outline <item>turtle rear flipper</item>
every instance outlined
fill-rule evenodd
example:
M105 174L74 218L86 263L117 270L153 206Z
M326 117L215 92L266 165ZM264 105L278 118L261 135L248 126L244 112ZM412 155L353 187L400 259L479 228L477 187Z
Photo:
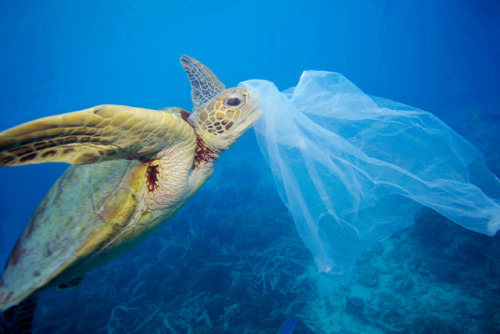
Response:
M87 164L119 159L154 160L159 152L181 141L190 140L195 141L195 136L191 127L179 117L172 113L146 109L114 105L103 105L88 109L39 119L17 126L0 133L0 166L10 166L49 162L65 162L73 164Z
M33 295L28 298L24 300L19 304L11 307L5 311L0 315L0 333L5 334L27 334L31 333L32 323L38 300L38 295Z

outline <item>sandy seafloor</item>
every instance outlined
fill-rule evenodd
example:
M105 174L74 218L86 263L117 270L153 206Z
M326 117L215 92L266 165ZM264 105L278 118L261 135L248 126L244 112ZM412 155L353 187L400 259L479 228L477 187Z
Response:
M365 92L431 111L485 153L488 167L500 176L500 62L500 8L496 1L361 1L357 2L329 1L218 1L124 1L0 2L0 40L4 49L0 54L0 127L4 129L32 119L106 103L124 104L158 109L167 106L190 107L188 83L178 63L179 54L186 53L207 64L228 86L252 78L269 79L283 89L296 84L302 69L330 70L342 73ZM114 261L87 274L81 285L73 289L45 291L41 296L34 324L34 333L276 333L283 320L292 317L297 319L296 333L419 333L500 333L500 237L489 237L465 230L426 208L416 217L414 225L371 247L360 257L351 276L340 278L318 273L286 209L279 198L271 174L260 153L251 130L217 162L214 176L172 220L146 242ZM40 200L65 166L50 165L0 169L0 259L5 261L14 242Z

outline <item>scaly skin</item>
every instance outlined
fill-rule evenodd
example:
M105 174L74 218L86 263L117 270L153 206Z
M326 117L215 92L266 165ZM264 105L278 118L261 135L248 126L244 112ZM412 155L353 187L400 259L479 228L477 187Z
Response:
M0 311L4 311L44 288L78 281L87 272L111 260L146 239L182 207L213 173L213 165L223 151L229 149L234 143L260 117L260 111L255 111L256 101L250 99L249 92L241 88L226 89L208 68L190 57L182 56L181 62L191 82L194 112L190 114L179 108L168 108L158 111L124 106L106 105L29 122L0 133L0 165L17 165L47 162L68 162L73 164L54 185L40 204L11 254L0 282Z
M71 166L53 186L39 206L17 243L7 264L0 286L0 308L4 310L18 303L42 287L58 285L78 277L125 252L145 239L177 212L194 193L193 188L188 181L192 166L197 142L192 138L173 147L159 163L158 188L153 192L149 192L145 176L148 166L138 161L116 160L93 165Z

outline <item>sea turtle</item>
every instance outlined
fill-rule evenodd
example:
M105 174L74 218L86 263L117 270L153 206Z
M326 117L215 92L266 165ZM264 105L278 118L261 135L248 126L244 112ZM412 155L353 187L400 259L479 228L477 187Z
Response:
M214 163L259 117L261 113L247 90L240 88L226 88L208 68L193 58L183 55L180 61L189 78L192 90L193 114L176 107L153 110L114 105L103 105L84 110L40 119L23 124L0 133L0 166L12 166L48 162L64 162L72 164L54 185L40 204L13 249L0 280L0 311L4 312L4 317L15 318L22 307L33 307L33 297L43 288L54 286L64 288L78 285L87 272L113 259L146 239L181 208L212 175Z

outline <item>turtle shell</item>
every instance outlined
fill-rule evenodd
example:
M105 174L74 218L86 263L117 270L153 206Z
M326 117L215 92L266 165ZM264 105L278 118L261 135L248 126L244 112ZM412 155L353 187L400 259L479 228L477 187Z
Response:
M139 229L126 238L121 237L131 219L138 211L140 193L146 186L144 176L148 167L138 161L116 160L93 165L70 166L67 170L53 186L36 210L26 228L16 244L7 263L0 285L0 308L5 309L16 304L42 287L49 285L59 285L82 276L86 272L119 255L124 251L125 243L134 242L132 235L138 235ZM140 213L145 217L153 215L145 209Z

